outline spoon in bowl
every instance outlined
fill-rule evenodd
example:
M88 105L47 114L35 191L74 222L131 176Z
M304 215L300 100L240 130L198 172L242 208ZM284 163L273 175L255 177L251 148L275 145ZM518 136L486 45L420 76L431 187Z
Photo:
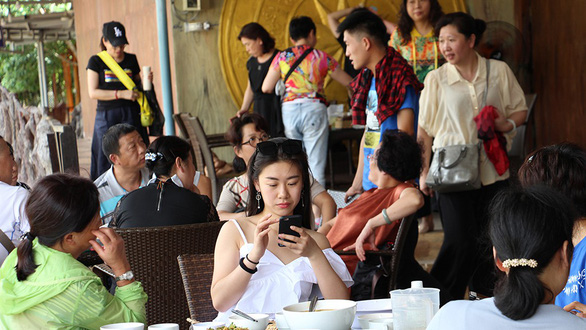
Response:
M317 294L316 296L313 296L310 302L309 307L309 312L314 312L315 310L318 298Z

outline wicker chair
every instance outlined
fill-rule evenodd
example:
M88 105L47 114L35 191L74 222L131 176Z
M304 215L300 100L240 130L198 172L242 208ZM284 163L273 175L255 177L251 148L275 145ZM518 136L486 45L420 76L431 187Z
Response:
M198 117L194 117L188 113L173 114L173 116L184 138L191 143L195 157L196 163L196 169L202 173L206 173L210 179L212 188L213 204L217 205L219 195L218 182L218 178L216 174L213 159L213 155L211 149L217 147L229 146L229 142L224 138L224 134L215 134L207 135L204 130L202 125ZM207 173L205 170L207 167Z
M218 312L213 307L210 293L213 271L214 253L208 254L187 254L178 256L178 261L191 318L202 322L212 321L216 316Z
M393 247L389 250L373 251L365 251L366 255L376 256L381 258L382 268L384 275L390 277L388 289L386 292L396 289L397 283L397 278L398 270L406 239L410 227L415 220L415 215L411 215L402 219L394 241ZM336 250L335 252L340 255L355 255L355 251L348 251ZM374 287L377 283L373 283L373 295L374 293Z
M124 240L128 259L137 280L141 282L148 297L146 305L147 320L149 324L173 322L180 324L182 328L187 329L188 325L185 321L189 314L189 309L184 300L179 298L184 292L181 276L176 263L177 257L182 254L213 253L217 236L224 222L211 222L207 223L175 226L117 229L116 232L121 235Z

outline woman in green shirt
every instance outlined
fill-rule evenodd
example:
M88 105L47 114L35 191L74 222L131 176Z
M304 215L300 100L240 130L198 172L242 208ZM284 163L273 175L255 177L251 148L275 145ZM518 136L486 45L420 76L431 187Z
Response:
M37 329L41 328L60 329L97 329L106 324L122 322L146 322L145 306L147 297L140 283L135 281L126 258L123 239L110 228L100 228L98 191L91 181L80 177L66 174L54 174L46 177L39 181L31 193L25 208L31 227L30 232L24 235L21 243L17 249L12 251L0 269L0 328L13 329ZM92 246L98 254L115 272L118 287L114 296L107 291L97 276L75 258Z

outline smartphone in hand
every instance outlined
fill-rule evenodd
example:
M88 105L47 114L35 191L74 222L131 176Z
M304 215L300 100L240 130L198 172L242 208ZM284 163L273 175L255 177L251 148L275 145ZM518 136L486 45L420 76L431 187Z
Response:
M302 227L302 215L293 215L289 216L284 216L279 219L279 229L278 234L285 234L300 237L299 233L294 231L290 228L291 226ZM281 243L277 243L279 247L285 247ZM292 241L284 239L284 241L288 242L293 243Z

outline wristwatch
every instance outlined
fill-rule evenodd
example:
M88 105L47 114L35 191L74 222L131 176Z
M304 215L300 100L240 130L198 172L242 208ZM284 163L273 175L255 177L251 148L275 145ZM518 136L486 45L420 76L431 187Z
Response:
M120 276L115 277L115 280L116 282L126 280L132 280L134 277L134 275L132 271L130 270L124 273Z

